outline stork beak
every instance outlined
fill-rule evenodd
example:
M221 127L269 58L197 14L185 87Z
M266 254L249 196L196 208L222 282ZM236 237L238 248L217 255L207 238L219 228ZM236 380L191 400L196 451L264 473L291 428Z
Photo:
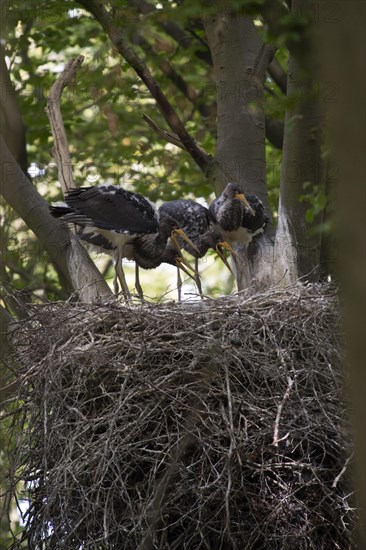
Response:
M180 253L181 253L181 249L176 239L175 240L175 235L179 235L181 237L195 250L199 253L201 253L200 252L196 246L186 234L182 229L175 229L172 231L171 238L172 240Z
M218 243L216 246L216 252L224 264L229 270L232 274L233 276L234 274L230 265L227 260L222 251L221 248L225 248L230 251L230 252L235 254L235 252L229 244L224 241L225 242Z
M182 229L178 228L180 229L177 229L173 230L172 234L177 235L178 235L184 239L187 243L199 253L200 252L196 245L195 245Z
M177 267L179 267L188 274L187 269L191 272L196 276L200 276L199 275L197 272L186 259L182 256L181 256L176 259L176 263ZM182 267L184 264L185 268Z
M176 257L176 263L177 267L187 274L190 278L199 277L199 275L193 267L182 257L178 257L177 259Z
M228 242L224 241L222 241L217 244L220 248L224 248L230 252L232 254L236 255L236 253L235 251Z
M255 216L255 212L254 211L250 205L244 194L245 193L237 193L235 196L248 210L253 216Z

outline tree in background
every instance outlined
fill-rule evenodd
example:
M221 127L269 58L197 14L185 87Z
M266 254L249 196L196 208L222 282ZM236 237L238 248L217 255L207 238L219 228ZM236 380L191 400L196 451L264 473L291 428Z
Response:
M3 30L0 59L1 112L1 189L6 201L1 202L1 327L8 325L10 312L19 319L27 315L27 305L35 291L41 298L66 299L74 288L68 257L73 238L67 230L49 217L46 202L63 198L54 183L58 174L51 153L52 139L44 109L50 88L66 61L82 53L86 59L73 86L63 98L62 110L70 147L76 184L94 184L104 181L124 185L148 196L152 201L186 197L212 199L228 181L239 181L247 192L260 196L272 221L263 236L258 237L237 263L239 289L255 281L265 283L302 279L315 281L335 271L338 253L332 228L332 199L338 175L338 159L328 146L326 107L336 108L342 94L336 77L339 58L346 68L346 48L339 47L338 55L331 56L326 42L317 41L318 28L336 44L341 21L348 13L348 29L354 25L358 15L335 2L313 3L306 1L254 1L205 3L133 0L113 1L104 5L93 0L76 2L54 0L35 3L8 2L1 9ZM362 418L361 369L355 369L354 384L358 416ZM346 204L349 214L355 203L361 209L360 173L356 172L352 189L360 199ZM356 316L362 320L360 293L350 293ZM357 170L359 149L353 149L344 164ZM356 106L348 96L344 114L352 103L353 129L357 124ZM345 114L333 125L341 137ZM348 181L343 172L341 194L347 197ZM358 266L352 265L352 276L360 285ZM362 344L359 322L355 348ZM346 86L351 76L346 70L342 82ZM347 242L358 243L353 231ZM357 43L351 56L360 51ZM337 142L337 153L344 151ZM22 289L14 296L12 289Z
M297 279L318 280L321 274L331 272L321 227L328 198L326 183L332 176L324 132L324 104L335 96L336 89L320 87L304 52L310 52L314 16L310 4L293 1L290 7L281 2L162 3L132 0L104 4L91 0L76 2L40 2L36 5L12 2L4 12L7 34L2 53L2 125L5 142L24 173L22 192L9 194L20 175L8 157L2 171L4 194L10 207L4 203L4 221L2 225L3 277L9 287L24 288L26 292L38 290L51 297L66 297L74 285L61 261L60 250L67 251L69 238L58 222L52 225L38 196L32 194L40 209L31 220L19 203L23 197L27 204L31 186L24 179L29 172L39 193L49 201L62 198L53 183L56 178L55 163L50 155L52 142L44 109L47 95L62 64L79 53L87 58L74 84L64 98L62 110L69 141L76 184L93 184L103 181L126 185L156 201L184 197L211 199L230 181L239 181L246 193L255 193L262 201L271 220L263 236L257 237L237 262L237 282L240 289L255 282L264 284ZM42 238L37 222L40 217L46 220ZM280 218L275 238L279 192L280 197ZM28 227L37 235L38 241L28 232ZM52 266L42 250L54 261Z

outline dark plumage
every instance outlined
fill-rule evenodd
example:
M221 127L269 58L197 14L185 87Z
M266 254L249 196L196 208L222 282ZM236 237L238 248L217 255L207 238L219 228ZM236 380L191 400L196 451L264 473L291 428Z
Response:
M177 223L172 217L167 217L159 221L159 230L157 234L149 235L145 235L136 239L125 247L125 256L127 259L134 260L138 266L144 269L152 269L157 267L163 262L162 258L167 245L168 240L174 230L179 228Z
M168 216L173 217L192 242L194 246L178 238L178 245L195 258L195 269L196 273L194 279L197 285L199 292L202 297L202 289L198 272L198 259L203 257L207 252L209 248L214 249L219 255L229 269L231 269L222 253L220 247L228 245L223 242L222 234L210 226L211 217L208 209L193 200L175 200L164 203L159 209L159 213L161 220ZM173 246L168 242L167 250ZM180 285L178 280L178 290L180 290Z
M246 209L244 207L242 222L242 226L250 233L252 237L263 232L265 227L269 220L268 216L265 215L263 203L260 200L256 195L248 195L247 193L246 198L251 208L254 212L254 216Z
M82 226L88 232L102 234L114 244L118 245L122 242L127 242L136 236L148 233L154 233L158 231L158 218L157 211L153 204L141 195L112 185L103 185L95 187L83 187L71 190L65 197L66 206L51 206L51 212L54 217L61 217L64 221Z
M143 295L139 279L138 267L149 269L157 267L163 261L162 257L169 237L176 243L175 234L180 235L182 239L187 239L189 246L194 246L180 229L176 220L170 216L166 216L160 222L158 212L152 204L140 194L127 191L122 188L105 185L93 188L72 189L65 197L66 205L50 207L53 216L62 218L66 222L77 224L80 228L78 232L79 238L104 252L110 253L114 257L116 275L114 279L114 289L118 292L117 277L119 280L126 299L130 296L122 266L122 258L134 260L136 264L136 289L142 299Z
M163 262L162 257L166 247L168 239L173 231L178 228L176 221L171 218L166 218L159 223L159 231L156 233L144 235L136 238L131 242L125 244L124 249L124 258L135 261L140 268L147 269L152 269L157 267ZM103 251L117 251L117 246L112 244L110 241L101 235L93 235L85 232L82 228L78 233L79 238Z
M181 246L190 254L195 257L201 257L207 253L208 247L201 243L202 237L206 231L210 229L210 219L208 209L193 200L174 200L165 203L160 206L159 211L160 218L163 219L167 216L173 217L177 221L179 225L195 245L195 247L190 246L186 243L179 239Z
M82 240L95 247L97 251L106 252L111 252L117 250L117 246L112 244L108 239L99 234L96 234L85 232L83 227L80 227L77 233L78 237Z
M123 258L134 261L136 265L135 278L135 285L138 295L143 299L143 292L139 278L139 272L138 268L151 269L158 267L162 262L172 263L172 265L178 265L171 254L172 262L168 261L163 258L164 251L165 251L168 239L173 231L178 229L176 221L170 218L165 218L159 225L159 229L158 233L144 235L140 237L136 237L133 241L125 244L123 250ZM77 233L81 239L88 243L93 245L101 251L109 253L116 257L117 251L117 247L101 235L92 235L84 233L83 229ZM177 254L176 257L181 256L174 247L174 250Z
M264 213L264 208L262 202L254 195L249 195L245 196L240 186L235 183L228 183L221 195L211 203L209 210L213 221L213 226L222 233L225 240L231 243L237 241L246 245L250 242L254 235L262 232L268 220Z
M86 241L105 250L114 250L116 261L116 274L114 285L118 291L117 276L122 287L125 297L130 295L126 282L122 266L122 259L125 255L125 247L136 239L145 236L151 236L152 240L161 238L158 214L156 208L140 194L131 192L119 187L103 185L96 187L87 187L71 190L65 197L66 205L50 207L52 216L61 218L68 223L74 223L80 226L79 237Z

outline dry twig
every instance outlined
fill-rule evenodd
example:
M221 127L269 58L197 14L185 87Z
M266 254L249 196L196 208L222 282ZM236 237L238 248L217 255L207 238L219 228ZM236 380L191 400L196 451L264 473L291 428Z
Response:
M23 366L18 377L19 395L12 412L14 430L22 427L13 464L13 488L20 481L26 482L26 495L33 503L26 516L23 537L31 548L46 549L207 549L325 550L331 548L350 548L355 515L352 504L350 472L345 458L350 455L351 440L344 415L342 357L339 336L338 302L332 288L310 285L284 290L272 289L258 296L243 292L240 297L197 303L131 306L114 303L99 305L65 304L57 303L33 307L32 319L19 325L19 359ZM279 425L287 437L279 438Z
M69 85L75 77L77 70L83 62L84 56L80 56L75 59L70 60L51 88L47 103L46 112L49 119L54 140L54 146L53 153L57 164L60 183L64 194L74 186L72 171L72 167L67 138L60 107L61 97L64 88Z

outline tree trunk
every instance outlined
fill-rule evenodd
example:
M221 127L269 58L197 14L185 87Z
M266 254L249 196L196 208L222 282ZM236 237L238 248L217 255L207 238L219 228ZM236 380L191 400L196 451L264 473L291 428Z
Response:
M275 270L277 278L284 277L285 282L293 282L299 276L302 280L317 281L320 275L321 232L315 230L323 221L323 215L318 215L311 224L306 221L306 213L310 206L306 201L302 201L301 197L305 195L304 183L310 184L307 189L311 191L314 184L325 191L325 164L322 158L322 149L324 118L323 107L315 91L314 83L306 73L303 64L298 62L294 56L290 54L288 73L287 99L289 107L286 112L280 190L280 200L275 250ZM306 5L298 0L293 0L292 5L295 14L304 12Z
M1 99L0 120L0 129L9 148L15 159L20 166L23 172L27 175L28 165L26 146L26 135L24 122L19 108L16 96L16 92L10 78L9 72L6 64L4 47L0 44L0 95Z
M224 9L220 11L221 2L217 3L215 12L205 15L204 22L208 43L211 51L217 91L217 140L216 159L218 166L210 176L218 195L229 181L240 183L245 193L258 195L265 207L266 213L270 216L266 183L265 142L265 118L263 106L263 86L265 74L274 52L267 51L268 46L263 45L257 34L253 20ZM270 266L273 247L270 238L270 227L264 237L257 238L255 245L250 245L249 252L242 248L238 249L238 256L235 261L237 284L239 290L255 283L268 283L271 277Z
M65 224L55 219L50 215L48 205L35 189L16 163L2 137L0 135L1 169L1 193L9 205L15 210L37 237L48 253L57 268L70 282L73 289L77 291L81 300L87 302L92 302L111 295L110 289L85 250L79 243L77 239L67 228Z
M318 47L322 63L321 70L323 82L331 85L338 95L328 98L327 106L330 117L330 125L332 142L337 171L336 199L337 225L336 234L340 244L339 274L342 282L343 309L345 321L347 360L345 368L349 369L347 389L354 424L357 476L355 484L356 498L358 499L361 521L359 548L366 548L366 477L365 473L366 451L366 432L365 381L366 350L365 343L366 321L366 294L365 289L366 267L366 194L365 153L366 147L365 122L365 66L366 62L365 49L365 3L356 1L334 3L331 13L328 2L321 3Z
M324 212L323 220L324 226L321 236L320 267L320 274L322 279L326 281L329 276L334 280L338 279L339 269L339 238L335 234L333 226L334 224L334 213L332 207L336 196L335 189L337 182L338 165L333 159L334 155L332 153L326 164L326 177L325 186L326 196L328 200L328 204Z

